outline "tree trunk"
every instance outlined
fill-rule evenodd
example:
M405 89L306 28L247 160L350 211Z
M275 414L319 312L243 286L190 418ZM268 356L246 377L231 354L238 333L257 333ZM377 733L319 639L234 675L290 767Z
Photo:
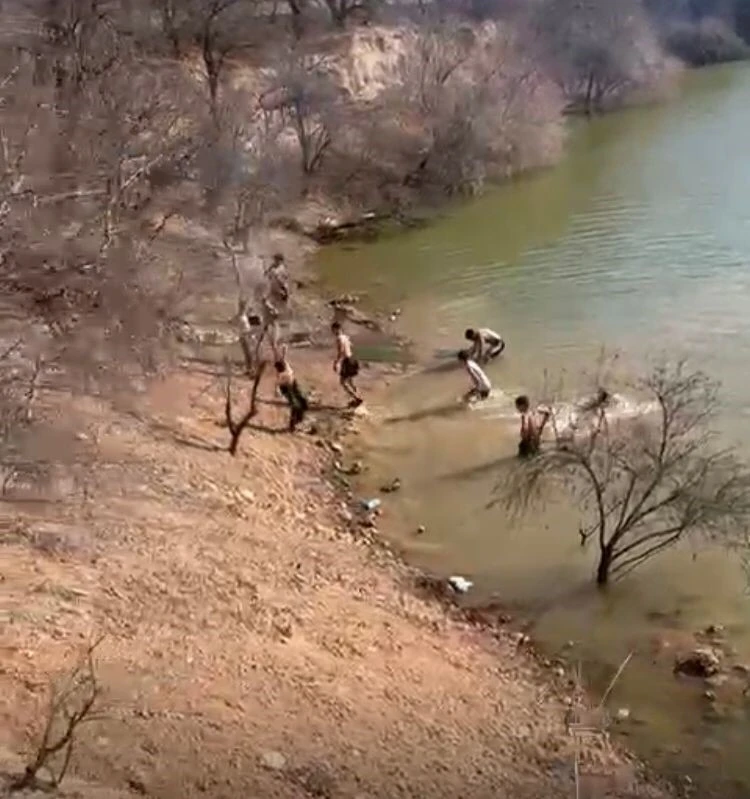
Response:
M614 552L610 546L607 545L601 548L599 562L597 567L596 580L597 586L604 589L608 584L613 557Z
M593 100L594 78L593 71L589 75L587 86L585 101L585 113L591 117L593 110Z

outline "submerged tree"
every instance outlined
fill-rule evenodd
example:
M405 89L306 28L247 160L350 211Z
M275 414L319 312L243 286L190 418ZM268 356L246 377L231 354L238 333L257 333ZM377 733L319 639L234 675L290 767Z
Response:
M542 54L573 110L581 110L589 114L602 110L635 89L648 88L661 76L665 63L656 35L648 20L641 3L637 0L543 0L537 6L535 22L542 47Z
M596 582L601 587L637 568L652 557L690 537L734 548L747 548L750 519L750 471L731 450L718 447L712 425L718 409L717 386L702 372L690 371L684 363L657 368L634 386L651 400L648 410L634 419L619 418L608 410L605 394L587 410L586 419L575 431L560 429L553 425L554 443L541 449L540 454L514 467L504 488L504 499L510 510L526 510L554 485L562 488L580 510L581 520L579 531L582 547L594 542L598 550Z

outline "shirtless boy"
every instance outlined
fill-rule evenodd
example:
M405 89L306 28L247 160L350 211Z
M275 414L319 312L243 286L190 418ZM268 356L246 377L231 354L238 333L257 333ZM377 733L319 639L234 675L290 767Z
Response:
M336 357L333 363L333 370L339 374L341 386L351 398L349 407L357 407L362 404L363 400L358 394L353 382L359 371L359 363L353 355L351 339L344 333L340 322L334 322L331 327L336 343Z
M488 377L478 364L470 357L467 352L462 350L458 354L458 358L464 365L472 384L471 388L464 397L464 401L468 402L474 399L479 399L483 400L490 396L491 388L491 384Z
M469 357L479 363L486 363L498 356L505 350L505 343L501 336L488 328L482 328L475 330L470 328L465 331L465 338L470 341L472 345L469 351Z
M277 375L277 384L279 391L286 399L290 408L290 415L289 428L290 432L294 432L297 426L303 419L308 409L308 402L298 384L293 371L283 354L280 359L276 361L274 365Z
M522 395L515 399L515 406L521 417L520 438L518 449L518 457L525 458L539 453L541 437L545 426L551 414L549 409L540 407L535 411L531 410L529 397Z

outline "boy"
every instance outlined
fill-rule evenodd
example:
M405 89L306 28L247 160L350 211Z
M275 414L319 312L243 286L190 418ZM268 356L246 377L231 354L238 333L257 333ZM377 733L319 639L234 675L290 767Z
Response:
M521 417L520 439L518 447L518 457L525 458L539 453L541 437L545 426L551 414L550 409L539 407L536 412L531 411L529 398L524 394L515 399L515 406Z
M353 382L359 371L359 363L353 356L351 340L343 331L340 322L334 322L331 327L336 341L336 357L333 363L333 370L339 374L341 386L351 398L348 407L357 407L363 403L363 399L358 394Z
M289 281L284 256L277 252L273 257L272 262L265 272L269 287L269 297L272 303L277 309L286 308L289 298Z
M473 399L487 399L491 391L491 384L487 376L478 364L474 360L470 358L468 353L462 350L458 354L458 359L463 363L472 383L472 388L468 391L464 397L464 402L469 402Z
M505 350L505 343L501 337L493 331L487 328L482 328L475 330L470 328L465 331L465 338L470 341L472 345L469 351L469 357L480 363L486 363L498 356Z
M281 359L276 361L274 365L277 375L277 384L279 391L286 399L290 408L290 415L289 428L290 432L294 432L297 426L303 419L308 409L308 403L295 378L293 370L282 354Z

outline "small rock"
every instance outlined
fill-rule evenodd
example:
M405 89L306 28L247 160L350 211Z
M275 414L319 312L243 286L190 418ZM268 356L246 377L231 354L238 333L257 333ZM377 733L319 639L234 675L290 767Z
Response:
M419 525L416 531L418 535L423 535L426 531L426 527L423 525Z
M255 501L255 496L253 492L247 489L240 489L238 493L239 493L242 498L251 503Z
M286 758L280 753L276 751L269 751L261 754L261 762L264 767L276 771L283 770L286 765Z
M700 647L693 650L687 654L678 656L675 662L674 669L675 673L681 673L689 676L704 677L709 677L718 673L720 669L720 659L716 652L711 648Z
M624 707L618 709L615 714L615 719L620 722L626 721L631 717L631 712L629 708Z
M359 475L363 470L363 465L361 461L355 461L347 472L351 475Z
M399 478L395 478L389 483L381 486L380 491L384 493L391 493L397 491L401 488L401 482Z
M145 782L142 775L136 773L132 775L126 780L129 787L133 792L144 795L148 793Z
M565 671L563 667L562 666L558 666L554 668L554 673L557 677L562 678L565 676Z
M750 666L743 664L736 664L732 666L732 670L737 674L742 676L746 676L750 675Z
M354 518L353 514L347 509L341 510L341 519L346 523L351 523Z
M716 699L716 695L714 691L708 690L703 693L705 699L711 701L715 701Z
M340 454L343 452L343 447L338 443L333 441L329 441L328 444L329 448L335 453Z
M729 681L728 675L723 674L719 673L705 679L706 684L713 688L718 688L725 684Z
M724 625L712 624L705 628L704 633L709 636L716 636L723 635L725 631Z

